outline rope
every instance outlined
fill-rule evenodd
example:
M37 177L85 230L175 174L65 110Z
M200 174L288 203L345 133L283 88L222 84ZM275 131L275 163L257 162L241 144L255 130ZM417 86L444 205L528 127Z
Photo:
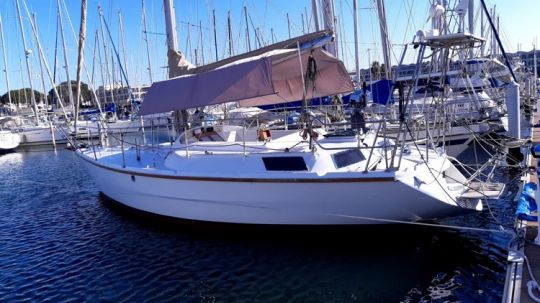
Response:
M526 265L531 279L527 283L527 291L530 299L534 301L535 302L540 302L540 297L537 297L533 292L535 289L540 292L540 287L536 279L528 258L523 252L517 252L516 250L517 255L523 258L524 262Z
M413 142L418 152L423 163L427 166L428 170L435 180L441 189L452 201L458 205L457 200L452 197L444 188L440 183L437 177L433 173L427 162L424 157L420 149L415 140L413 140ZM408 123L404 123L410 136L413 137L413 136L410 129L408 125ZM439 172L439 176L440 174L442 172Z
M469 189L474 191L484 196L487 208L490 215L496 224L498 224L502 229L505 226L497 219L492 211L487 199L488 197L482 192L476 189L471 187L467 184L465 184L449 176L444 177L449 178L458 183ZM439 181L437 177L432 171L420 150L419 146L417 144L413 139L413 142L421 158L421 159L428 168L428 170L443 192L455 203L459 205L456 199L453 198L445 189ZM405 125L410 135L412 136L410 129L406 122ZM440 174L442 172L439 172L439 176Z
M442 224L438 224L422 222L416 222L388 219L368 217L361 216L345 215L337 215L345 218L350 218L369 221L389 223L404 224L422 226L439 228L443 228L457 230L475 231L484 232L488 232L508 234L513 234L514 230L504 229L501 225L501 229L495 229L481 228L471 227L452 225Z
M315 88L315 83L317 76L317 63L313 56L314 55L310 55L308 59L308 61L306 71L306 79L312 81Z

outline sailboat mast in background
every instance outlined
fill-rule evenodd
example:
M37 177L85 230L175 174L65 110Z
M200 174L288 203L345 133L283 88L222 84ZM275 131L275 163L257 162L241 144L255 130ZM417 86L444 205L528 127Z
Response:
M22 41L25 54L26 69L27 71L29 81L30 89L31 100L36 120L36 124L39 124L40 119L39 118L39 114L36 102L33 86L32 77L32 73L29 61L29 57L33 51L27 48L24 26L23 27L22 19L19 2L20 1L16 0L16 5L18 16L21 33Z
M6 82L6 86L8 93L7 92L10 110L11 112L12 108L12 103L10 86L8 73L7 72L7 58L5 48L5 44L3 27L1 15L0 16L0 40L2 49L4 65L4 69L3 70L5 74Z

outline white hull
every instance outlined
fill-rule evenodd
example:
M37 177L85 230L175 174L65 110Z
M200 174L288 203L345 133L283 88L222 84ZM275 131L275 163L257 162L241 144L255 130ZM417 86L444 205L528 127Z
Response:
M372 224L391 223L384 220L413 221L424 218L435 218L463 213L464 209L458 208L437 200L398 181L394 181L391 174L378 180L370 178L359 179L351 182L336 181L322 182L293 182L286 180L279 182L251 182L185 180L181 178L164 178L160 176L149 176L112 170L85 160L86 167L105 195L127 206L150 213L189 220L229 223L258 224L307 225ZM276 191L276 184L280 189Z
M53 134L55 143L66 143L67 139L64 131L57 128L52 129L48 126L29 126L17 129L21 139L21 146L38 145L44 145L53 144Z
M18 134L10 131L0 131L0 151L12 150L18 147L20 143L20 138Z
M69 130L70 136L74 137L76 133L76 139L80 139L95 138L99 136L100 129L99 124L101 122L89 120L91 121L82 120L84 121L77 121L77 130L75 133L75 126L74 122L70 122Z
M141 122L136 120L132 121L133 120L118 120L114 122L106 122L107 132L114 133L140 132Z
M365 161L336 171L331 161L333 152L319 151L318 156L311 153L279 152L256 153L244 155L240 146L216 146L216 142L209 142L202 147L192 147L188 158L183 150L165 150L155 153L145 150L140 151L141 159L137 160L137 150L125 149L123 157L120 149L102 149L77 151L92 177L105 195L122 204L145 212L182 219L226 223L300 225L381 224L402 221L416 221L422 219L432 219L459 214L472 209L481 210L481 203L476 201L464 207L456 203L456 198L464 188L454 183L450 183L442 173L436 171L431 174L424 165L418 165L419 156L411 152L401 165L411 167L395 172L382 169L366 172L359 168ZM315 165L306 172L269 172L261 165L264 157L275 156L302 156L308 165ZM449 175L455 174L449 161L430 152L430 162ZM229 148L223 155L218 151Z

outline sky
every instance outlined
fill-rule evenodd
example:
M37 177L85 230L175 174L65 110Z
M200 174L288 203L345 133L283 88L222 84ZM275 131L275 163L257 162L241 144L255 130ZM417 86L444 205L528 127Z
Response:
M148 37L148 53L143 32L142 17L142 0L88 0L87 37L85 51L86 70L83 70L83 81L87 83L93 78L94 87L120 80L119 60L131 86L150 83L148 72L149 65L153 81L166 79L166 39L162 0L144 0ZM174 0L179 48L192 63L208 63L216 59L214 41L212 15L215 10L218 59L229 57L227 33L227 17L230 11L234 54L242 53L247 49L244 7L247 11L251 45L252 49L259 46L255 37L255 29L262 45L287 39L290 25L291 37L314 31L310 0ZM30 86L29 78L35 90L49 90L53 82L57 84L67 79L62 40L57 27L57 6L60 2L69 77L74 81L77 61L77 40L80 18L80 0L20 0L22 17L27 48L31 50L29 56L30 78L27 71L20 25L14 0L0 0L0 15L3 22L7 67L0 59L0 68L8 72L0 74L0 96L7 91L6 74L9 80L11 90ZM537 20L540 9L540 0L485 0L489 7L495 5L500 18L501 37L507 52L532 50L534 40L540 36L540 24ZM428 16L430 0L385 0L387 20L394 64L398 61L404 44L410 43L417 30L429 28ZM358 0L359 32L359 60L361 68L366 68L373 61L383 62L376 6L373 0ZM338 22L338 38L341 58L352 72L355 66L354 50L353 0L334 0L335 12ZM54 82L49 79L45 67L41 78L39 53L24 6L25 1L30 15L35 14L39 38ZM103 19L110 30L110 38L106 29L101 36L98 7L102 7ZM119 32L120 14L122 19L123 41ZM476 12L477 32L481 20ZM103 50L103 40L107 47L107 57ZM406 61L412 61L412 54ZM481 5L477 0L476 9ZM115 48L120 60L115 56ZM449 0L452 4L458 0Z

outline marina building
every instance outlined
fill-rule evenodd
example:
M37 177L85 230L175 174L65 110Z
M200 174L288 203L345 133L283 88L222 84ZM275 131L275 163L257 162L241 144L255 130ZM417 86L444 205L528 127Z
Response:
M96 94L99 100L102 105L108 104L114 101L116 105L121 107L130 105L131 98L130 97L130 91L128 87L118 83L118 84L111 85L101 86L96 90ZM131 87L131 92L133 96L134 101L139 102L143 99L147 92L150 87L149 85L143 85Z

